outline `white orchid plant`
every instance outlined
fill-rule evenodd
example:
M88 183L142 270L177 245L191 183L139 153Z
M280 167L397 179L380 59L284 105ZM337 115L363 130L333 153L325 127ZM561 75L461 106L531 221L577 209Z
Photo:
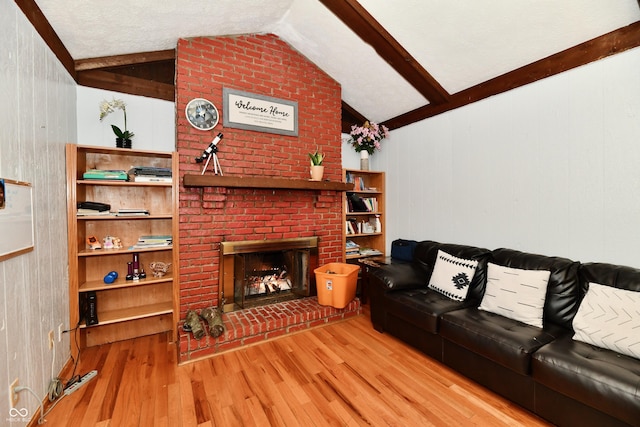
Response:
M117 137L126 140L130 140L135 134L127 129L127 125L126 104L124 101L114 98L111 102L105 100L101 102L99 106L100 110L100 121L102 122L105 117L111 113L119 109L123 111L124 119L124 132L118 127L112 124L111 126L114 133Z

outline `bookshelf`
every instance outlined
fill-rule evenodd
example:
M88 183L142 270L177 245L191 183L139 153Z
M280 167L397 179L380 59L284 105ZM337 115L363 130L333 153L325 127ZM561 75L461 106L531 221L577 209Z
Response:
M354 260L371 256L384 256L385 250L385 176L384 172L368 171L349 169L343 169L343 181L353 185L350 190L346 191L344 198L343 217L343 227L344 257L345 261Z
M69 269L69 303L71 328L77 327L78 346L82 348L167 331L171 332L173 341L177 341L178 307L178 247L177 176L178 160L177 153L75 145L66 144ZM171 178L145 181L84 179L84 172L90 169L126 171L135 166L169 169L173 171ZM78 202L93 201L110 205L110 210L99 214L78 214ZM87 324L83 301L95 296L97 303L97 324ZM117 237L119 245L112 248L91 249L87 242L92 236L102 245L105 236ZM162 245L140 245L140 236L172 236L172 241ZM142 267L147 277L126 278L135 252ZM153 262L172 263L169 272L161 277L155 277L148 265ZM112 283L105 283L105 275L114 270L119 275ZM75 358L78 350L73 343L72 350ZM133 215L130 210L143 213Z

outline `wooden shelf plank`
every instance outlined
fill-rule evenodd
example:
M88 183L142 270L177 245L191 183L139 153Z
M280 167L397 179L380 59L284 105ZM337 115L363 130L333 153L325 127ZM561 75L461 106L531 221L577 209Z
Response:
M265 177L248 177L205 175L185 174L183 178L183 183L184 187L211 187L244 188L278 189L301 190L311 190L320 191L324 190L333 191L348 191L353 189L353 184L341 182L300 180Z
M152 276L136 281L128 280L124 277L120 277L111 284L105 284L103 280L94 280L83 283L79 286L79 292L109 290L121 288L125 288L171 282L173 278L172 274L168 272L165 276L158 278Z
M81 215L77 216L77 221L85 221L89 220L93 221L98 220L115 220L119 221L126 220L132 220L141 219L145 220L154 219L172 219L172 214L168 213L169 214L138 215L117 216L113 213L108 215Z
M77 180L77 185L100 186L112 186L135 187L171 187L173 182L137 182L133 181L113 180L101 180L95 179L93 180Z
M99 313L99 324L88 327L83 323L81 324L80 328L91 328L116 323L145 318L172 313L172 302L168 301L145 306L120 309L106 312Z
M125 253L134 253L166 251L173 249L173 246L163 246L159 247L137 248L130 247L119 249L97 249L93 250L89 249L80 250L77 254L78 257L98 256L113 255L117 255Z

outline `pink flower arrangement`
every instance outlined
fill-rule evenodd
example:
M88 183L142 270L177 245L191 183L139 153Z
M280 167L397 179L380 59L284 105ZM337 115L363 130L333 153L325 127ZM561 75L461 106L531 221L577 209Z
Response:
M383 125L379 125L373 122L366 121L362 126L352 125L350 134L351 138L350 143L354 148L356 152L367 151L370 155L374 153L375 150L380 150L381 146L381 141L385 138L389 136L389 131L387 127Z

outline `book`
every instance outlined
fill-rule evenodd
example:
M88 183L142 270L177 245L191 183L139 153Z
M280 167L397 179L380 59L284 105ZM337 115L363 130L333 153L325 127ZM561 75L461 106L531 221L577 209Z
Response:
M110 215L113 213L107 210L105 211L101 211L90 209L84 209L81 208L77 209L77 215L80 216L99 216Z
M159 247L163 247L172 246L172 235L141 235L138 239L136 243L132 247L137 249Z
M172 240L172 235L143 235L139 237L138 241L149 241L168 240Z
M172 177L161 177L155 176L139 175L138 175L130 177L130 181L137 182L161 182L170 183L174 180L173 179Z
M91 169L86 171L83 175L83 179L90 180L108 180L129 181L128 173L123 170L105 170Z
M162 247L170 247L172 246L172 242L165 242L163 243L147 243L149 244L143 243L137 243L132 246L132 248L137 249L153 248Z
M145 209L120 209L116 212L116 216L147 216L149 215L149 211Z

